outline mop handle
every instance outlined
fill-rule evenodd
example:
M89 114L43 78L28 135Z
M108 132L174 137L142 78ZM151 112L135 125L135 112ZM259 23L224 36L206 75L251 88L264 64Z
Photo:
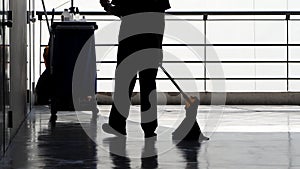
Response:
M43 7L44 13L46 20L47 25L49 33L51 34L51 28L50 27L48 18L45 5L44 0L40 0L42 1L42 5Z
M192 102L185 92L183 92L181 88L179 86L171 76L162 65L161 63L159 66L168 77L172 82L175 86L180 92L186 101L190 104L192 104Z

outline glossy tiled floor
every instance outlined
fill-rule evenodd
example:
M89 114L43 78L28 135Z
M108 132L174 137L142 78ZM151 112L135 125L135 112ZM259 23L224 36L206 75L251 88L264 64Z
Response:
M57 169L114 168L119 169L134 168L157 169L155 168L168 169L267 169L300 169L300 132L300 106L199 106L198 119L204 132L212 139L206 142L183 142L179 143L171 139L171 133L178 125L184 117L184 110L182 106L159 106L159 124L157 140L144 140L142 132L139 126L139 106L133 106L127 127L128 135L127 139L113 137L102 132L101 126L107 119L110 106L99 106L101 115L97 118L92 118L89 112L59 112L56 126L48 125L49 111L48 107L35 107L15 138L6 156L0 163L0 169L33 169L37 168L50 169Z

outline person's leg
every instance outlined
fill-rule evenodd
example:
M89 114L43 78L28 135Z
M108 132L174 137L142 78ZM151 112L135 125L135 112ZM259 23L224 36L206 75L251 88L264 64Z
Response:
M139 72L140 93L141 107L141 126L144 131L145 135L145 137L149 137L154 136L155 131L158 125L157 118L157 99L156 82L156 78L158 70L159 63L161 62L163 56L162 50L160 52L159 49L162 49L162 38L164 36L157 34L145 34L144 33L143 38L148 40L143 44L145 49L146 48L151 48L155 50L157 54L154 56L145 56L147 57L151 57L156 64L155 67L153 67L143 70ZM159 52L156 51L158 50Z
M144 131L145 135L145 137L150 137L155 136L155 131L158 125L157 118L157 99L156 82L156 78L158 70L158 67L163 57L162 45L163 35L161 34L145 34L144 33L143 38L148 40L144 43L144 47L156 50L158 50L157 54L154 56L146 56L152 58L155 64L156 63L155 67L143 70L139 72L140 91L141 109L141 126Z
M109 116L109 125L113 128L119 132L124 135L126 135L126 121L129 114L130 106L130 104L127 104L121 108L116 106L116 104L114 101ZM132 80L130 84L129 89L124 86L122 86L122 84L118 77L116 75L115 84L115 91L114 98L117 94L115 93L118 92L120 90L128 90L128 94L129 98L128 98L130 101L132 94L132 92L134 88L136 80L136 75ZM122 104L126 103L124 102L125 103L120 103ZM116 98L113 99L116 100Z
M155 81L158 69L147 69L142 71L139 74L140 90L141 110L141 126L144 131L146 137L148 135L152 136L155 131L158 125L157 118L157 100L156 83Z
M132 78L128 88L128 86L124 84L127 84L122 79L124 76L124 72L116 70L115 78L114 101L110 112L109 119L109 125L113 128L119 132L124 135L126 135L126 121L129 114L130 106L130 102L126 102L129 100L123 100L126 99L131 99L132 94L136 81L136 74L131 76L133 76L134 77L127 76L131 78ZM131 66L132 68L132 65L124 65L124 60L132 53L134 53L135 49L134 42L136 41L132 38L128 38L121 41L119 43L117 58L117 70L120 64L122 64L123 69L126 69L126 66L130 67ZM121 95L119 94L124 91L128 91L128 97L130 98L116 98ZM116 103L116 101L117 100L120 102ZM123 106L118 106L118 105L122 105ZM129 80L131 79L127 79L125 80Z

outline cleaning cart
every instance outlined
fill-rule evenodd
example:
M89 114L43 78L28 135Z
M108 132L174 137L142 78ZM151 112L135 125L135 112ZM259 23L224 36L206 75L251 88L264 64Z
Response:
M76 110L93 111L94 114L99 112L96 106L95 94L96 78L96 67L95 44L93 37L94 35L94 31L98 28L95 22L54 22L51 27L50 52L50 64L51 90L51 115L56 115L58 111L72 111ZM84 46L90 48L89 52L85 52L83 63L84 67L80 67L85 74L81 77L83 82L81 86L77 86L76 91L82 91L83 95L78 94L74 97L73 75L76 63L81 51ZM94 89L92 90L86 91L86 89ZM92 74L92 78L85 78L87 77L91 77Z

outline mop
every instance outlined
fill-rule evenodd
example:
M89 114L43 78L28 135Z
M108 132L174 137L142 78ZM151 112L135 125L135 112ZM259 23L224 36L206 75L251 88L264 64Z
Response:
M209 140L209 138L204 136L199 126L196 118L197 114L198 104L199 106L200 100L196 97L188 97L186 93L184 92L183 91L171 76L161 64L159 66L171 81L179 91L185 100L186 102L185 111L186 109L186 116L179 126L178 127L172 134L173 139L176 140Z

